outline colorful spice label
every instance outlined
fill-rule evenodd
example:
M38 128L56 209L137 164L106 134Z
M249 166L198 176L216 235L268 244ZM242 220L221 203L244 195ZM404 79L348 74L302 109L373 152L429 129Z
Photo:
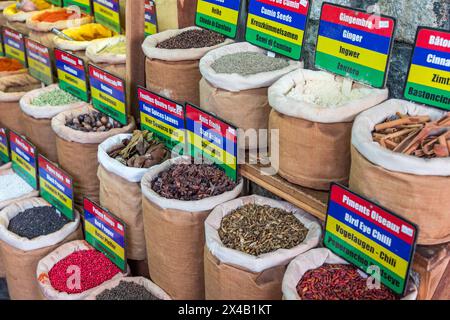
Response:
M327 218L326 222L324 243L327 248L362 270L374 276L372 270L378 267L380 281L394 292L400 295L404 294L415 249L417 233L417 227L406 220L338 185L334 184L331 189Z
M154 1L152 0L145 0L145 36L147 36L155 34L158 32L157 25L157 19L156 6Z
M53 206L62 214L72 221L75 219L74 212L74 201L73 180L68 174L53 163L41 155L38 156L40 193L41 197L43 198Z
M212 162L225 171L227 175L234 181L237 181L238 173L237 156L237 128L234 126L190 104L186 104L185 108L186 116L187 145L189 154L196 159L203 159Z
M87 14L91 15L93 11L92 9L91 2L90 0L63 0L64 6L65 7L74 6L78 6L81 10L83 12Z
M49 3L55 6L59 7L63 7L63 0L45 0Z
M198 0L197 4L196 19L196 25L213 31L234 39L236 37L238 28L241 0Z
M25 41L27 53L28 66L29 70L29 74L47 85L54 83L53 75L51 58L49 48L46 47L26 37Z
M310 1L306 0L294 0L290 1L274 0L250 0L248 11L248 15L246 35L246 40L255 45L271 51L288 57L295 60L301 59L301 54L310 6Z
M125 239L125 230L126 226L123 222L108 211L86 198L84 200L84 211L85 237L86 241L96 249L103 253L116 265L123 271L125 272L127 268L126 244Z
M8 136L7 129L3 128L0 128L0 161L4 162L2 163L7 163L11 161L10 157L9 148L9 141Z
M5 56L4 49L3 40L3 36L1 32L0 34L0 57L4 57Z
M121 33L120 7L119 0L93 0L94 15L96 22L101 24L110 29L118 33Z
M24 180L32 187L36 190L38 190L38 181L37 152L35 147L29 142L24 138L12 131L13 130L9 131L11 155L12 167L16 174L20 176Z
M5 56L7 57L16 59L21 62L22 65L26 67L27 65L25 49L25 43L23 34L8 28L3 28L3 36Z
M436 107L446 110L450 110L450 32L448 31L420 27L417 32L416 38L416 42L410 66L404 95L406 99Z
M185 139L185 128L184 107L177 103L145 89L146 88L138 87L138 96L140 112L141 126L142 130L147 130L151 132L159 139L171 150L175 149L180 155L184 153Z
M89 95L87 82L87 78L85 66L85 62L81 59L76 56L64 51L59 49L55 49L54 53L56 62L57 72L59 83L60 88L65 91L69 93L86 102L89 102Z
M127 125L127 109L126 104L125 81L106 72L92 65L89 65L89 71L92 102L93 106L98 110L104 113L124 125Z
M396 20L390 17L370 14L362 11L328 3L324 3L322 7L318 36L315 62L316 68L326 70L331 72L377 88L385 87L393 43Z

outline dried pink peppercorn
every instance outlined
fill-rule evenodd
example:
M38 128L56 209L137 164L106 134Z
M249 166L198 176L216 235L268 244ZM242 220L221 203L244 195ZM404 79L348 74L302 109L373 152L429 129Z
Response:
M120 272L120 269L116 266L103 254L95 250L82 250L71 254L54 265L54 267L50 270L49 275L50 282L54 289L70 294L77 294L98 286L110 279Z

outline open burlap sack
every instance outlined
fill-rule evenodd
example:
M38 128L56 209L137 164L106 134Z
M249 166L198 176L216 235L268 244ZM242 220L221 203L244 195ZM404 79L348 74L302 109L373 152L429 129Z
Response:
M50 206L43 198L31 198L17 202L3 209L0 213L0 251L2 252L3 260L6 271L6 278L10 297L14 300L39 300L43 298L41 294L35 274L38 262L48 254L64 243L84 238L80 226L80 217L77 211L75 214L75 220L66 224L63 228L56 232L45 236L41 236L31 240L19 236L9 231L8 230L9 223L15 216L28 209L35 207ZM22 267L18 268L19 264Z
M69 40L64 38L58 37L54 37L54 43L55 47L64 50L74 52L85 51L89 45L95 41L102 40L106 38L112 38L115 34L114 32L100 24L96 23L90 23L79 26L75 26L61 31L66 35L74 40Z
M12 5L15 5L15 1L1 1L0 4L0 26L6 26L7 20L4 15L3 13L4 9Z
M199 61L207 52L233 42L229 39L216 46L202 48L182 49L163 49L157 48L158 44L181 33L186 31L201 28L195 27L191 27L178 30L169 30L153 35L147 37L142 46L144 52L146 56L146 87L150 90L181 103L188 102L199 105L200 101L199 96L199 83L201 76L199 69Z
M96 300L97 296L103 292L103 291L117 287L122 281L135 283L145 287L145 289L149 292L154 296L161 300L172 300L170 296L154 283L151 281L143 277L123 277L125 278L111 280L98 287L88 296L83 300Z
M33 100L43 93L50 92L58 88L58 84L54 84L47 87L31 91L24 95L20 100L20 107L22 111L23 121L27 124L24 129L24 132L28 139L38 148L39 152L45 156L50 160L54 162L58 162L56 146L56 136L51 126L51 119L60 113L65 111L87 106L88 104L82 101L76 102L71 104L55 106L35 106L32 104Z
M16 2L12 3L3 10L3 15L6 20L6 26L12 29L25 35L29 35L29 29L26 24L26 20L34 14L38 12L38 11L27 12L21 11L16 8Z
M450 222L449 218L450 206L450 198L447 191L450 181L450 158L443 158L425 159L393 152L373 141L372 133L376 125L398 112L412 116L427 115L433 120L440 120L446 112L401 100L390 100L376 107L361 114L355 121L352 137L352 164L350 182L350 186L352 190L377 202L419 226L418 243L422 245L433 245L450 241Z
M120 78L125 79L126 77L126 54L103 53L101 51L107 47L115 45L122 42L126 42L126 36L118 36L110 38L93 41L86 49L86 56L89 61L101 68L107 71Z
M233 199L241 193L243 185L242 181L231 191L221 195L197 201L183 201L163 198L151 189L151 182L162 172L170 168L173 164L188 163L192 160L188 157L179 157L165 162L150 169L142 178L143 206L144 226L150 275L153 281L169 294L175 300L193 300L204 299L205 295L204 286L204 263L203 259L205 242L204 222L211 211L218 205Z
M39 191L35 190L32 191L19 197L1 201L0 202L0 210L14 203L22 200L39 196ZM1 182L1 177L7 175L15 174L15 173L12 168L11 170L10 164L6 166L2 166L2 169L0 169L0 184Z
M332 182L347 184L350 171L350 143L352 124L355 117L360 113L386 100L388 96L388 90L373 89L359 84L354 83L351 90L364 89L365 93L363 97L354 99L332 107L328 107L309 102L303 101L290 95L292 91L302 92L309 81L338 82L342 83L343 79L325 72L299 69L282 78L269 88L269 102L273 109L269 121L269 130L279 130L280 143L279 148L280 152L279 163L272 164L279 169L279 174L290 182L309 188L328 191Z
M284 300L301 300L301 299L297 291L297 286L306 272L320 267L325 264L349 264L344 260L325 248L320 248L318 249L314 249L300 255L291 262L288 267L284 276L282 285L283 297ZM409 281L407 293L401 300L417 300L418 290L415 284L411 281Z
M42 259L38 263L35 274L41 291L44 297L49 300L83 300L93 292L96 288L90 289L78 294L70 294L63 292L61 292L53 288L49 276L50 270L60 261L75 252L86 250L95 250L92 246L84 240L76 240L64 244L57 248ZM119 272L110 280L121 279L123 278L128 274Z
M244 197L230 201L216 207L205 221L206 246L205 255L205 291L207 300L281 300L282 296L281 289L281 284L286 267L291 260L300 254L316 247L319 243L322 233L320 224L314 217L300 209L288 203L254 195L255 196ZM228 248L222 243L218 231L221 227L222 220L233 211L247 204L254 204L282 209L293 214L309 231L305 240L299 245L291 249L280 249L273 252L257 256L253 256L240 251Z
M56 140L57 152L59 163L74 179L75 199L76 204L83 205L83 197L88 197L95 202L99 202L99 181L97 175L98 166L97 153L99 144L109 138L118 134L131 132L135 127L134 119L130 117L128 125L122 128L118 128L105 132L84 132L74 130L66 126L66 122L79 115L91 112L94 110L91 106L84 106L84 107L63 112L52 119L52 128L56 135Z
M40 82L27 73L23 73L19 74L9 75L0 78L0 126L13 130L20 134L24 134L24 124L22 118L19 102L22 97L29 91L33 90L41 86Z

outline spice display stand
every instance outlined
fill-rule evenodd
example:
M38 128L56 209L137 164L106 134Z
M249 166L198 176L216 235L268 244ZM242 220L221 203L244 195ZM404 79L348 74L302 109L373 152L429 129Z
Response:
M327 210L328 192L318 191L298 186L290 183L278 175L270 176L261 174L262 165L258 164L246 164L241 166L240 172L243 177L277 196L310 213L323 221L325 220ZM432 246L417 246L413 264L413 270L419 274L420 280L419 294L418 299L426 300L435 299L448 299L448 283L450 280L450 271L448 267L450 259L450 243ZM440 290L437 290L439 286Z

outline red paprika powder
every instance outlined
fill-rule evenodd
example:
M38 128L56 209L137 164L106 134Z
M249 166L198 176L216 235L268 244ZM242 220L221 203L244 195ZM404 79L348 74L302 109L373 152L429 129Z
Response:
M15 59L5 58L1 58L0 61L0 72L8 72L17 71L24 68L22 64L17 60Z
M59 21L75 19L81 18L83 14L79 14L71 10L60 9L62 10L52 11L45 11L37 16L34 20L41 22L46 22L53 23Z

